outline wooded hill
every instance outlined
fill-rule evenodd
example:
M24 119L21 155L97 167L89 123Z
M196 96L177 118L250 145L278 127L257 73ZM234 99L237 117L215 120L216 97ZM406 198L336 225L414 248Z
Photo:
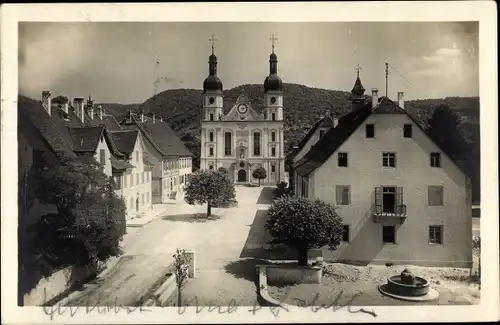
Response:
M164 118L194 154L194 165L199 167L200 141L200 120L202 109L202 91L193 89L175 89L161 92L141 104L132 105L110 104L102 104L105 109L115 115L125 115L130 110L137 112L142 111L148 115L155 114ZM299 141L324 112L329 111L333 116L336 112L341 115L350 109L349 92L343 91L312 88L303 85L284 83L285 148L290 148L294 141ZM479 148L480 141L479 134L479 97L448 97L440 99L433 99L411 100L405 101L405 110L425 127L435 108L443 104L447 105L453 111L457 113L461 120L461 128L467 141ZM252 106L258 113L262 112L263 106L263 86L258 84L249 84L240 86L224 91L224 108L225 114L231 109L243 89L251 102ZM476 162L477 168L469 173L479 176L479 162ZM476 153L474 159L478 159L480 154Z

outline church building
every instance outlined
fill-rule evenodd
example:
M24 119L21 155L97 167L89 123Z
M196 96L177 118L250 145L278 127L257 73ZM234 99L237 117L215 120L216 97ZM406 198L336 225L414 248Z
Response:
M277 74L277 56L274 52L274 36L272 37L273 44L269 62L270 66L270 71L264 82L264 109L261 115L253 109L248 97L243 91L227 114L223 111L223 85L217 74L217 58L214 53L213 36L212 40L212 53L209 57L209 75L203 83L203 111L201 125L201 147L200 168L205 170L225 168L235 183L242 184L259 182L251 176L255 169L262 167L266 170L266 178L261 182L271 184L285 180L284 157L283 86L282 81Z

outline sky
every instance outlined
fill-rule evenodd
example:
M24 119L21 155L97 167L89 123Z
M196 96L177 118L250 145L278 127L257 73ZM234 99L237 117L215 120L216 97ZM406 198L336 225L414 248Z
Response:
M215 34L215 53L218 58L218 75L226 89L245 84L261 84L269 73L269 55L271 51L271 36L275 33L275 51L278 57L278 73L284 82L301 84L311 87L350 91L356 78L356 66L361 66L360 77L368 95L371 88L378 88L381 95L385 94L385 62L389 62L388 96L395 99L398 91L404 91L406 99L435 98L450 96L479 96L478 22L362 22L290 23L234 23L188 22L184 23L110 22L75 23L59 22L24 22L19 24L19 93L34 98L40 97L43 90L50 90L54 96L61 94L70 98L91 96L97 103L141 103L155 93L154 80L162 78L156 91L180 88L202 89L203 80L208 74L208 57L211 53L211 35Z

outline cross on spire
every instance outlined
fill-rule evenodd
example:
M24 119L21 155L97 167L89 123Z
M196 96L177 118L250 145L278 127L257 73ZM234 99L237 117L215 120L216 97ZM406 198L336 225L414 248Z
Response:
M212 54L214 54L214 51L215 41L217 41L217 40L214 35L215 34L212 34L210 39L208 40L211 41L212 45Z
M362 71L362 68L358 63L356 69L357 73L357 77L359 77L359 73L361 69Z
M272 53L274 53L275 43L276 39L277 40L279 39L275 37L275 33L273 31L272 37L270 39L272 42Z

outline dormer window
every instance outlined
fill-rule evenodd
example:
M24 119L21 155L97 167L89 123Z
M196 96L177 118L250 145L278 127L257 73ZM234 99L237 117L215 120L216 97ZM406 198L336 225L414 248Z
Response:
M320 130L319 133L320 138L322 138L325 134L325 130Z

